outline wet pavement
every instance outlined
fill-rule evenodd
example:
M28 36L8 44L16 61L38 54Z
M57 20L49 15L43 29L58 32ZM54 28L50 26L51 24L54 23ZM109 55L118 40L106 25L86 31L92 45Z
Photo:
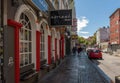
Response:
M73 55L66 57L65 58L61 64L52 71L51 71L46 75L42 78L39 78L39 82L37 83L105 83L101 76L96 69L92 64L92 63L87 57L87 56L85 52L83 52L79 55L73 56Z

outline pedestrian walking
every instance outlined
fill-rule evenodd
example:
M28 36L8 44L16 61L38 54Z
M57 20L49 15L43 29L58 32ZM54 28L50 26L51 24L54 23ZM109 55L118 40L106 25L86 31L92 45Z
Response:
M80 55L80 53L82 50L82 48L80 47L78 47L78 55Z
M77 48L74 46L72 49L73 56L74 55L76 55Z

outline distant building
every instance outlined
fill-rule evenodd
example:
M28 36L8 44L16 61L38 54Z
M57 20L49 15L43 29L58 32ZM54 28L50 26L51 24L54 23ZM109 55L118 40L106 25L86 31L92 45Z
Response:
M119 23L120 19L120 8L118 8L115 12L114 11L110 17L109 16L110 20L110 43L113 44L120 44L120 21Z
M109 27L105 28L107 27L102 27L104 28L100 28L96 33L96 40L97 44L104 42L110 41L109 40L109 36L110 32L109 31Z
M99 44L99 47L102 47L101 45L103 44L101 43L108 42L109 42L109 36L110 32L109 31L109 27L101 27L103 28L99 28L96 33L96 42L98 46Z

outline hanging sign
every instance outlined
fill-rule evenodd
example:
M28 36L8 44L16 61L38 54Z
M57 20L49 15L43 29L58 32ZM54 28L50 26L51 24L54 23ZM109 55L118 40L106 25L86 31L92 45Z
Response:
M50 11L50 22L51 26L55 26L64 25L72 25L72 9L68 9L70 10L60 10Z

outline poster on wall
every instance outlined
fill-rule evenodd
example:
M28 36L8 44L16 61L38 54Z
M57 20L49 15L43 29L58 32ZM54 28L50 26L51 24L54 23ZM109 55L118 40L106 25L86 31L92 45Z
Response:
M60 10L50 11L50 17L49 15L50 19L50 25L53 26L68 25L66 26L71 25L72 25L72 9L67 9L69 10Z

